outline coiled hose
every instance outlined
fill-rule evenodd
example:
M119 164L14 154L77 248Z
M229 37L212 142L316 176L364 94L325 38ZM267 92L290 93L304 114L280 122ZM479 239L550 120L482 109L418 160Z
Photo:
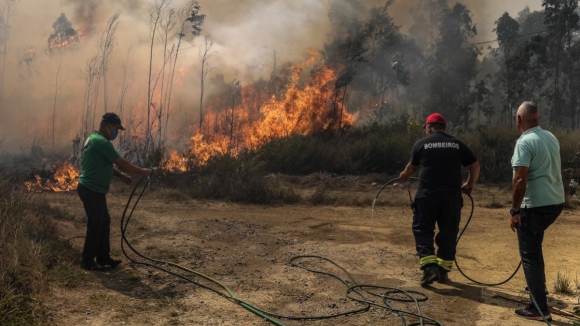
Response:
M465 274L458 264L457 259L455 259L455 265L457 269L464 277L473 282L480 285L489 286L498 286L508 282L514 277L519 270L521 266L521 260L518 265L512 274L508 278L503 281L495 283L487 283L476 280ZM472 196L469 194L467 194L471 202L471 209L469 217L465 225L459 234L455 243L459 243L461 237L467 228L473 216L474 208L474 202ZM398 180L398 177L390 180L381 187L377 193L373 201L372 208L372 212L371 216L374 220L374 209L376 201L383 189L394 182ZM539 308L537 303L534 297L530 295L532 302L541 316L543 321L548 325L551 325L545 317ZM414 204L409 190L409 197L412 205ZM419 180L415 177L412 177L413 180ZM374 233L373 235L373 241L374 239ZM372 234L372 228L371 231Z
M422 292L414 291L408 291L398 288L374 285L359 284L344 268L328 258L312 255L304 255L292 257L289 262L291 266L335 278L346 286L346 296L355 302L361 304L361 308L331 315L311 316L285 316L266 311L256 307L236 297L234 293L223 283L208 276L175 263L147 257L134 248L126 237L127 228L135 210L144 192L150 183L151 175L146 181L130 210L131 203L139 186L143 183L143 177L136 183L129 197L120 222L121 232L121 249L126 258L134 263L150 267L177 277L211 291L241 306L274 325L285 325L274 318L293 320L314 320L334 318L368 311L372 307L382 308L396 313L400 318L403 326L435 325L440 326L445 325L435 319L422 314L419 303L428 300L428 296ZM312 269L298 263L299 260L304 261L309 259L322 261L333 265L347 275L349 279L344 279L337 275L329 272ZM391 305L391 301L414 303L416 308L416 312L398 309ZM193 279L184 272L204 279L219 286L222 290L203 284ZM406 316L416 317L420 321L407 324ZM130 256L137 255L141 260ZM377 301L371 301L373 297Z

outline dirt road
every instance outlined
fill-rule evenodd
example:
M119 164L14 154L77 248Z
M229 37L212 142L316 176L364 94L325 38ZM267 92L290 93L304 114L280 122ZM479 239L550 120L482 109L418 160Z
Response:
M84 272L83 285L72 288L54 286L44 299L44 304L51 312L51 323L61 325L267 325L271 323L228 299L225 288L198 275L207 276L229 288L237 298L266 311L279 315L301 317L332 315L366 307L346 297L347 286L338 279L291 266L288 261L295 256L312 255L326 258L342 267L345 271L320 258L306 258L295 260L301 265L341 276L350 285L361 284L423 292L429 299L420 303L421 313L446 325L523 325L540 324L516 318L513 311L526 301L524 276L521 270L506 284L495 287L477 285L465 278L454 268L448 284L436 284L425 289L418 286L421 275L410 228L411 216L407 191L398 187L387 187L380 196L371 219L371 203L380 185L365 184L337 191L334 195L359 196L363 206L312 206L306 205L258 206L189 199L173 191L153 191L143 197L127 228L127 237L133 246L144 255L178 264L198 273L179 271L196 284L149 267L131 263L121 252L119 221L128 196L128 190L116 186L108 197L113 223L112 236L113 256L123 258L124 262L117 268L102 272ZM458 247L458 262L465 273L478 281L496 283L508 278L518 264L517 239L508 226L508 191L496 188L478 188L473 194L476 204L474 216ZM568 296L554 293L553 289L558 273L570 279L573 289L577 291L577 274L580 270L580 218L577 210L566 210L547 233L544 246L550 305L569 311L578 304L578 294ZM401 318L395 312L373 305L368 311L329 319L307 320L276 319L285 325L401 325ZM85 219L81 204L75 192L39 194L72 214L73 220L60 222L65 237L77 237L71 241L81 251ZM418 312L413 303L389 301L397 309ZM552 325L570 325L570 319L554 314ZM466 197L463 224L469 215L470 203ZM381 303L379 298L366 294L366 299ZM211 287L224 295L219 295L203 286ZM371 290L381 295L385 291L379 288ZM407 316L407 324L419 319Z

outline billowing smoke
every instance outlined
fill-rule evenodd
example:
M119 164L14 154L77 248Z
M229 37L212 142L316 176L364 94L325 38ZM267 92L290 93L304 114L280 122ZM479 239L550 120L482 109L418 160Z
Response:
M26 154L40 147L47 153L51 147L51 133L55 119L57 149L64 153L70 148L72 140L79 132L87 91L87 76L91 61L98 53L97 40L106 27L107 21L119 10L120 16L108 74L108 107L112 110L125 109L125 118L142 122L147 93L151 23L150 8L156 1L150 0L20 0L9 22L11 35L7 44L3 103L0 109L0 151ZM205 35L211 35L215 41L213 49L216 53L210 64L215 68L209 77L229 83L237 79L243 83L263 77L268 78L275 61L280 65L286 62L300 62L308 57L307 49L321 50L331 31L328 13L332 1L287 0L252 0L242 1L220 0L202 1L200 13L206 15L201 37L185 37L178 57L172 104L172 118L168 128L176 128L180 122L190 119L193 123L198 110L200 65L198 55ZM534 10L541 9L537 1L464 0L478 26L478 40L493 39L493 23L505 10L514 15L527 4ZM75 31L80 31L77 44L69 47L60 56L48 55L47 40L54 31L51 27L62 14L66 15ZM408 11L420 0L397 0L390 8L390 14L404 33L414 23ZM153 76L160 71L163 64L164 51L157 36L153 53ZM386 0L360 1L367 7L383 5ZM172 0L171 6L178 9L186 4L186 0ZM103 113L102 89L99 95L97 117Z
M93 0L66 0L64 4L74 7L74 13L73 20L77 22L82 22L83 26L78 26L87 32L90 32L94 28L98 18L99 14L97 11L101 1Z

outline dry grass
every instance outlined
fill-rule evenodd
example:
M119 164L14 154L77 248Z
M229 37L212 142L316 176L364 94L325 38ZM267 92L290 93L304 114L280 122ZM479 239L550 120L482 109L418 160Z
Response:
M496 200L496 196L494 195L490 196L492 197L490 202L484 204L483 206L487 208L503 208L507 206Z
M35 298L46 289L50 278L69 286L74 286L80 282L75 280L77 276L63 265L63 261L70 261L72 249L65 240L59 240L59 233L55 219L62 219L71 218L67 214L57 209L52 208L45 201L32 199L30 195L19 189L16 184L0 177L0 325L30 325L37 324L42 317L42 312Z

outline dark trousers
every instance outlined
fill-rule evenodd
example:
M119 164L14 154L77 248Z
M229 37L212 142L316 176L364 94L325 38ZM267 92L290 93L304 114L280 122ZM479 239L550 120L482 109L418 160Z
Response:
M563 208L563 204L554 205L531 208L521 208L520 210L522 225L517 228L518 243L524 272L530 295L534 297L540 310L544 311L548 310L546 294L545 293L545 273L542 246L545 231L557 218L560 214Z
M432 194L427 197L419 198L415 199L416 212L413 217L413 221L412 228L415 239L416 247L419 257L434 255L444 260L454 261L456 252L456 241L459 229L459 225L461 218L461 209L463 206L463 200L461 192L445 192ZM435 236L435 226L438 225L439 231ZM434 242L438 248L437 253L435 253Z
M97 261L107 260L110 256L110 217L107 206L106 199L106 195L101 193L95 192L78 183L77 191L82 202L87 216L87 227L85 241L82 256L82 261L89 261L97 258Z

